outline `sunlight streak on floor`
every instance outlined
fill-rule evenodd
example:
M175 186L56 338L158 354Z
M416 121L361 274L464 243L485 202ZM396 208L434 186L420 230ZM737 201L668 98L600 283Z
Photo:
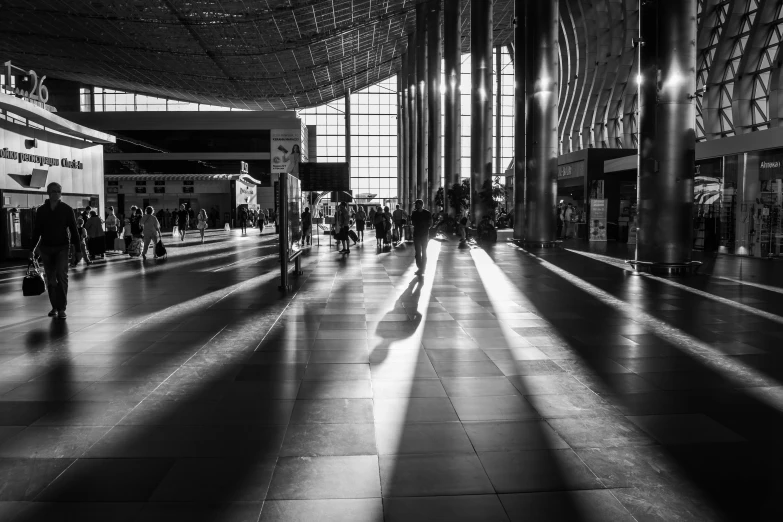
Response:
M522 253L536 260L543 267L564 279L578 288L632 320L644 326L656 335L694 358L717 374L735 387L740 388L760 401L774 409L783 412L783 403L764 393L768 388L770 379L755 369L734 358L726 356L709 344L698 339L638 308L629 309L628 303L559 267L523 249L518 247ZM748 385L753 381L767 384L757 385ZM706 295L712 298L716 296Z
M638 276L653 280L721 303L764 318L778 323L783 324L783 317L759 309L745 304L682 284L667 278L656 276L651 274L635 272L632 268L622 261L618 259L591 253L568 249L566 251L588 257L622 269L629 272L633 272ZM734 282L745 285L758 287L775 292L783 293L783 289L777 289L777 288L724 277L717 277L717 278Z

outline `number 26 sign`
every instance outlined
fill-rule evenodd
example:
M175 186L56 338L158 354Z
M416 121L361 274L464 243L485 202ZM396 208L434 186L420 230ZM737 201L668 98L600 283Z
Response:
M12 65L11 61L6 61L4 65L6 69L6 87L13 90L15 94L32 100L36 100L45 104L49 97L48 88L43 85L46 75L39 79L36 72L32 70L26 71L19 67ZM30 91L23 90L18 88L13 88L11 84L11 78L15 75L13 71L20 71L22 75L29 76L32 84Z

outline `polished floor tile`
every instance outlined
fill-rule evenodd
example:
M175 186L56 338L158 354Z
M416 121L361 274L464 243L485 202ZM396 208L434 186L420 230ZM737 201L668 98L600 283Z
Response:
M303 277L293 279L296 293L278 293L275 260L259 261L247 241L275 248L271 234L247 238L212 230L214 244L173 243L167 264L144 265L117 255L94 267L73 269L69 298L74 312L65 324L48 319L46 298L19 300L10 285L0 287L0 519L11 522L110 521L406 521L607 520L777 520L782 517L774 490L783 455L778 447L783 431L783 358L774 350L783 339L779 321L731 303L783 316L776 289L783 286L773 263L720 256L704 264L702 276L667 280L630 276L617 266L564 249L524 252L510 244L460 250L454 241L431 242L430 270L423 279L413 277L413 251L407 245L377 253L370 242L352 248L351 258L340 258L325 243L303 254ZM116 285L132 280L135 289L117 298ZM719 279L717 275L767 285L761 287ZM590 245L612 253L624 245Z

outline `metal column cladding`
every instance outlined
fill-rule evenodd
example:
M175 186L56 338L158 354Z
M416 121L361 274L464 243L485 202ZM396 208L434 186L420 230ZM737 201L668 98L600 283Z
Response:
M489 210L488 202L491 197L492 183L492 87L493 0L471 0L471 9L471 142L471 219L477 223Z
M398 127L401 139L398 151L401 161L401 174L399 178L398 192L399 202L402 208L407 208L408 202L408 186L410 177L409 152L409 132L408 93L407 72L409 65L409 53L402 55L402 67L398 77L398 84L401 90L400 97L400 119L398 122Z
M416 101L417 123L417 171L416 198L427 201L428 178L427 171L428 162L427 155L428 147L427 96L427 40L426 33L427 11L427 4L423 2L416 5Z
M396 110L397 142L397 168L396 199L399 204L402 204L402 199L403 185L402 180L404 176L404 163L403 148L402 144L404 140L402 102L404 95L404 90L402 84L402 69L397 73L396 84ZM401 56L401 64L405 61Z
M445 93L444 101L445 105L444 118L444 159L445 187L447 191L456 183L460 183L461 173L461 88L461 2L447 1L444 4L443 26L444 38ZM449 215L454 216L460 214L460 209L448 208ZM449 198L445 198L447 205Z
M682 264L690 261L692 246L692 214L694 187L695 143L695 109L693 96L696 89L696 65L697 7L695 1L671 0L642 0L639 17L640 31L639 62L640 66L638 127L639 131L638 224L637 260L662 265Z
M441 46L441 17L440 0L427 0L427 79L428 139L428 187L426 204L433 211L437 210L435 204L435 197L441 185L441 92L441 61L442 57Z
M525 174L526 152L526 112L527 102L525 86L526 48L525 36L526 20L525 6L528 0L515 0L515 30L514 77L515 81L514 98L515 109L514 118L514 212L513 223L514 227L513 236L515 240L523 240L525 236Z
M526 87L527 113L525 149L526 153L524 239L526 243L547 246L554 244L556 233L557 164L558 152L558 86L559 64L558 48L559 0L528 0L525 30L525 46L517 49L517 59L520 66L524 63Z
M407 202L408 206L405 211L410 212L412 204L415 199L418 174L418 130L416 104L416 32L408 34L408 68L407 72L408 88L408 122L409 126L408 139L408 150L409 170Z

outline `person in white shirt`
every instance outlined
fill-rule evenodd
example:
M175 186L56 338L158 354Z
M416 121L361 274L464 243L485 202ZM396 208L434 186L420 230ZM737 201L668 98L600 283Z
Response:
M143 228L142 232L144 245L141 258L146 259L146 254L150 244L154 239L156 244L160 235L161 229L159 221L153 214L154 210L151 206L147 206L145 210L145 214L141 219L140 223ZM154 252L154 244L153 246L153 254Z

